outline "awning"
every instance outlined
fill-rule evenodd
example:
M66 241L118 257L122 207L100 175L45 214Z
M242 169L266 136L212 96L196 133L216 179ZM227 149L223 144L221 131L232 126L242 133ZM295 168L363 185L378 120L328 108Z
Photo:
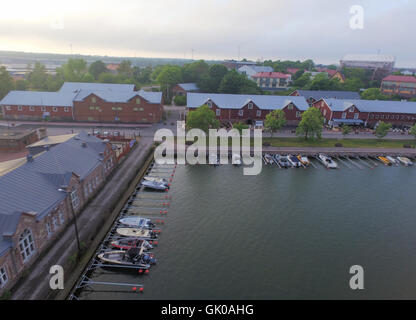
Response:
M338 123L351 124L363 124L364 122L362 120L358 119L333 119L332 122L338 124Z

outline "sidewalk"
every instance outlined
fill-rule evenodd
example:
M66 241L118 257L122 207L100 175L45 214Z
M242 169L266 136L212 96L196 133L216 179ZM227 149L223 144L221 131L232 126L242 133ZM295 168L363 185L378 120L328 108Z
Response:
M33 125L41 127L44 126L72 127L84 127L93 128L97 127L114 128L145 128L152 127L152 124L130 124L118 123L120 124L114 123L102 123L68 122L59 122L25 121L10 121L0 120L0 126L5 126L5 127L9 126L12 128L17 127L23 125Z

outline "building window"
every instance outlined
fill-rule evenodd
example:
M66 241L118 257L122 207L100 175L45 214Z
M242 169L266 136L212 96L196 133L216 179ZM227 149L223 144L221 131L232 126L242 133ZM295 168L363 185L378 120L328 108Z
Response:
M46 224L46 228L48 237L49 237L51 236L53 232L52 233L52 228L50 222L47 222Z
M46 111L46 107L42 106L41 109L42 112L45 112Z
M92 184L90 181L88 184L89 192L92 193L93 191Z
M22 106L18 106L18 111L22 111Z
M52 225L54 230L56 230L59 226L57 217L54 215L52 218Z
M59 218L60 224L63 225L65 221L64 215L62 211L63 210L59 210L58 214Z
M249 110L253 109L253 103L249 103L248 105L248 109L251 109Z
M208 101L207 104L211 109L212 107L212 102L210 101Z
M85 185L84 188L84 194L86 198L88 197L89 193L88 189L88 185Z
M8 278L6 270L4 266L0 268L0 288L3 288L6 284L8 282Z
M355 113L354 115L354 119L357 120L359 119L359 113Z
M69 112L69 108L67 107L65 107L64 110L64 112Z
M53 112L57 112L58 110L58 108L57 107L53 107Z
M239 110L239 116L243 116L244 115L244 111L243 110Z
M31 111L35 111L35 107L34 106L30 106L29 109Z
M220 116L221 114L221 109L217 109L216 112L216 116Z
M95 110L95 107L94 106L90 106L89 110L90 109L91 110Z
M118 111L122 111L124 109L122 107L118 107L117 109Z
M375 119L378 120L380 116L378 114L377 116L376 114Z
M98 188L99 185L99 178L97 175L95 178L95 183Z
M79 204L79 199L77 190L74 188L73 188L70 195L71 196L71 200L72 206L74 209L78 208Z
M291 104L288 105L288 110L293 110L293 105Z
M91 101L93 102L91 103L96 103L96 98L94 97L92 97Z
M385 116L383 115L385 114L381 115L381 119L384 119Z
M398 116L397 114L396 119L399 120L399 115Z
M327 112L327 110L325 108L323 111L323 116L326 116Z
M260 111L259 109L257 112L257 117L261 117L262 113L261 109Z
M301 117L301 112L299 111L296 112L296 117L299 118Z
M136 100L136 104L140 104L141 102L140 98L137 98Z
M88 121L94 121L95 120L94 117L88 117Z
M351 111L351 113L355 111L355 107L351 107L349 111L350 113Z
M24 262L25 262L34 254L35 250L34 242L32 234L27 228L21 235L19 239L19 245L20 251L23 261Z
M344 112L342 114L342 119L346 119L347 114Z
M11 106L6 106L6 110L10 111L11 110Z
M370 116L370 119L374 119L374 115L372 113Z

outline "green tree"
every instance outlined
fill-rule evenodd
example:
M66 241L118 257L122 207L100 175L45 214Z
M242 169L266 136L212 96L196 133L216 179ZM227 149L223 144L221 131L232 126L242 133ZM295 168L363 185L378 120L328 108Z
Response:
M261 94L261 90L254 81L249 80L245 75L239 74L236 70L232 70L225 75L221 82L218 90L220 93L237 94Z
M107 72L103 73L101 73L98 78L98 82L103 83L119 83L120 80L118 76L114 74Z
M219 89L220 84L224 77L228 72L228 69L223 65L219 64L215 64L210 67L208 74L204 74L201 78L197 83L198 86L202 92L217 93Z
M186 122L186 129L189 130L198 128L202 130L208 134L210 129L218 129L220 125L219 121L216 118L215 112L208 107L207 105L203 105L194 111L189 112Z
M307 139L310 137L320 139L322 134L324 119L319 109L315 108L310 108L302 114L302 119L300 122L296 131L297 135L303 135Z
M310 73L306 73L304 72L300 77L295 80L294 79L293 85L298 88L303 88L307 87L310 83L311 82L311 78Z
M182 82L182 71L180 67L178 66L169 65L165 65L157 77L156 81L160 84L163 93L164 101L169 104L172 98L172 94L171 90L173 86L177 84Z
M174 104L177 106L186 106L187 101L187 97L185 95L181 96L183 95L178 95L176 96L175 96L174 100Z
M279 109L277 109L273 111L266 115L265 122L265 128L271 131L271 136L273 136L273 133L282 129L286 123L286 120L284 111Z
M351 127L347 125L343 125L341 128L343 136L344 136L344 138L352 132L352 128Z
M390 129L391 129L392 125L384 122L379 122L377 127L375 131L375 135L380 139L384 138L387 134Z
M234 124L233 123L233 128L239 131L240 135L242 135L242 130L248 129L249 127L249 126L243 123L239 122Z
M39 62L36 62L33 69L28 75L28 79L30 88L33 90L47 90L47 86L48 74L47 74L45 65Z
M24 91L28 89L29 88L29 84L27 80L21 79L20 79L15 82L15 89L19 91Z
M13 80L11 76L4 66L1 66L0 69L0 99L1 99L9 93L9 91L13 90L14 89L14 85Z
M365 100L387 100L388 98L388 97L382 94L380 89L378 88L369 88L361 93L361 98Z
M106 67L106 64L100 60L99 60L92 63L89 68L89 73L93 76L95 80L98 80L99 75L103 73L108 71Z
M199 61L194 62L187 64L185 64L182 68L182 77L184 82L187 83L198 83L201 79L203 76L208 75L210 68L210 67L205 61L201 60Z
M62 66L61 68L57 68L57 72L65 81L74 82L81 82L84 76L87 72L88 70L86 61L82 59L69 59L67 63L63 65Z
M119 75L122 79L132 78L133 76L133 71L132 64L130 60L123 60L120 64L117 70L117 71Z
M415 140L416 138L416 124L413 126L412 126L409 133L414 136Z

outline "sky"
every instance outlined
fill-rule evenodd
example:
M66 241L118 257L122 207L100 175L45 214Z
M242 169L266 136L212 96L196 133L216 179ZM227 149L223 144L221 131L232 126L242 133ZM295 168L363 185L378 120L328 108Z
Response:
M378 54L396 55L396 67L416 67L416 44L414 32L416 28L416 1L412 0L231 0L61 0L14 0L2 2L0 13L0 50L137 57L193 58L210 60L247 58L255 61L267 59L278 60L303 60L311 58L317 63L329 64L336 63L347 53ZM363 7L363 29L352 29L349 22L353 17L349 10L354 4Z

